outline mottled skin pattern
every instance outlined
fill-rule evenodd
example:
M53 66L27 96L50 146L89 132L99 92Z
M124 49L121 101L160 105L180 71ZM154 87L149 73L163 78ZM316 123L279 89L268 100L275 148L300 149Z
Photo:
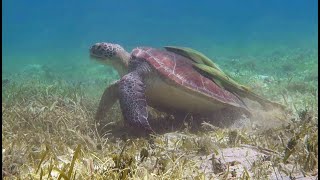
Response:
M120 45L116 44L104 43L100 43L99 46L95 46L95 48L91 48L90 51L91 56L94 56L100 58L111 58L116 55L116 53L122 50L124 50Z
M90 52L91 57L106 64L114 66L121 76L120 80L110 85L103 93L95 119L99 123L113 104L119 99L121 109L126 123L138 129L142 129L149 133L153 132L148 121L147 103L153 107L161 109L178 109L178 111L194 111L190 113L200 113L207 112L212 113L216 110L224 108L243 112L241 113L250 114L245 105L238 97L228 91L222 89L211 80L207 78L192 67L191 60L177 54L163 50L145 47L134 49L131 54L127 53L122 47L116 44L106 43L98 43L91 47Z
M145 93L144 76L150 72L150 68L146 63L137 61L134 59L129 62L129 73L121 78L119 85L119 100L121 109L125 119L127 123L133 126L138 126L139 130L141 128L148 132L152 132L151 128L148 121L147 102Z

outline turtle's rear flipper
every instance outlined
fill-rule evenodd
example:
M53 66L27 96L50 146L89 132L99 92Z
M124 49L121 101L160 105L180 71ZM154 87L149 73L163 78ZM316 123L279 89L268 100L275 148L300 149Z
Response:
M134 71L122 77L119 84L119 100L122 113L126 122L130 125L135 127L136 128L145 130L148 133L152 133L153 131L150 126L148 121L147 102L146 103L145 89L142 77L141 76L138 72Z

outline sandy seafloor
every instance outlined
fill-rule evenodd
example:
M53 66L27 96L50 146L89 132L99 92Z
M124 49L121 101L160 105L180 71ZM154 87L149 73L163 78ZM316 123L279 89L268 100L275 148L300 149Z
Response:
M110 123L105 136L99 135L95 129L93 117L103 90L112 82L119 78L116 71L109 67L92 62L82 63L71 63L63 67L58 67L53 65L31 64L12 72L4 71L2 82L2 109L3 123L2 128L3 176L9 179L16 177L33 179L43 176L55 179L60 175L78 179L97 178L113 178L156 179L167 178L171 179L214 178L229 177L226 179L249 177L253 179L278 178L289 179L290 175L299 179L316 179L318 168L316 164L318 157L318 117L318 53L317 49L307 48L297 48L243 56L220 56L216 58L220 67L236 80L253 88L255 92L287 106L288 114L280 118L273 117L273 112L266 113L261 111L256 111L256 117L239 126L235 125L228 128L221 128L198 124L187 121L177 127L173 127L174 118L150 108L151 120L160 134L156 136L153 143L143 137L131 136L129 131L124 127L119 105L115 105L105 120ZM293 140L296 144L287 162L281 162L288 152L286 148ZM225 169L220 172L217 164L211 164L213 153ZM75 165L71 167L72 158L76 153L75 148L80 144L80 150L74 161ZM142 161L142 152L147 152L146 160ZM232 141L235 132L237 139ZM120 152L125 146L124 154ZM261 161L261 157L268 158ZM191 128L194 124L197 128Z

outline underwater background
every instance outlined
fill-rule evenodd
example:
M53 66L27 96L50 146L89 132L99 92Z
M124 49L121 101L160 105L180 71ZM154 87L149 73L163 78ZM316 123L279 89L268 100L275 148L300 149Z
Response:
M277 179L281 176L285 179L301 178L317 179L318 172L318 0L312 0L192 0L188 1L158 0L95 0L89 1L77 0L2 0L2 155L3 161L2 176L6 179L41 179L45 177L51 179L116 179L231 179L236 177L242 179ZM129 52L137 46L149 46L159 48L166 46L181 46L193 48L201 52L218 64L220 68L238 82L250 87L256 93L286 106L286 114L280 117L274 112L254 111L257 118L244 127L218 128L207 122L199 124L193 123L193 116L185 117L183 124L175 123L173 116L151 109L149 111L151 124L160 132L152 141L144 138L128 136L118 103L111 109L106 118L108 130L102 135L97 132L94 118L102 93L109 84L120 77L112 67L99 64L89 59L89 49L95 42L108 42L120 44ZM214 167L214 155L224 153L233 158L232 162L242 162L229 167L231 171ZM266 155L264 160L257 159L258 153ZM243 163L244 156L254 163ZM290 125L283 126L284 121Z
M289 53L294 48L298 48L315 50L318 46L318 18L317 13L318 1L314 0L303 1L299 0L276 0L264 1L260 0L238 1L234 0L220 1L193 1L175 2L167 0L159 1L142 0L138 1L64 1L60 0L52 1L45 1L35 0L31 2L20 0L4 0L3 3L2 26L3 24L2 39L3 76L22 69L31 64L47 65L63 72L65 67L72 66L76 67L85 64L92 64L89 62L88 49L93 43L102 41L117 43L125 47L128 51L137 46L144 46L161 47L167 45L174 45L191 47L200 51L219 62L222 57L230 58L240 56L261 56L280 51Z

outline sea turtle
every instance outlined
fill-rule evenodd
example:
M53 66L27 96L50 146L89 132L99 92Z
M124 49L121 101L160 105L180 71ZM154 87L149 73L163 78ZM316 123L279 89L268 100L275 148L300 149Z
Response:
M215 64L208 61L205 56L201 56L197 51L193 52L182 48L168 46L164 49L159 49L148 47L140 47L133 49L131 53L126 52L121 45L103 42L94 44L90 49L90 57L104 64L113 66L118 72L121 78L117 81L111 84L103 93L95 118L98 122L102 120L106 113L118 99L125 122L138 129L142 129L149 133L153 131L148 121L147 105L159 110L169 112L182 112L200 114L213 114L218 111L227 110L231 112L235 112L249 116L251 114L246 105L238 95L228 90L229 89L237 90L237 86L230 82L226 75ZM197 64L212 68L208 72L199 68L195 68ZM212 73L212 69L217 70ZM214 81L216 75L217 82Z

